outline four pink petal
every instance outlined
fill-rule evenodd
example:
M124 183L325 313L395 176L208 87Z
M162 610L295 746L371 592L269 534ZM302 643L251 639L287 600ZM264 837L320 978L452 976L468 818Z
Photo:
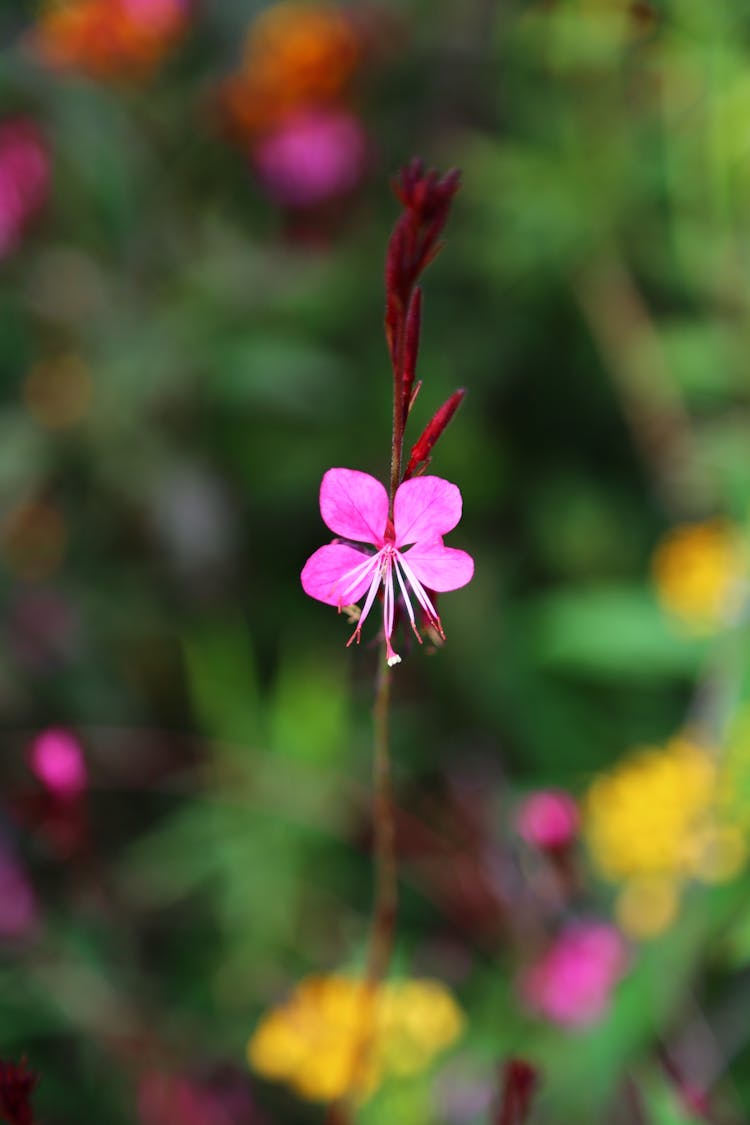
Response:
M472 557L465 551L444 546L440 539L432 543L418 543L403 553L402 557L421 583L430 590L441 593L457 589L467 584L474 575L474 563Z
M320 489L320 509L323 520L332 532L352 540L370 543L378 546L382 545L388 514L388 495L383 485L369 474L356 470L335 467L325 472Z
M397 548L423 541L433 541L452 530L460 520L462 511L462 500L460 491L457 486L441 478L433 476L423 476L404 481L397 490L394 501L394 523Z
M370 586L372 575L368 572L353 588L343 579L347 574L367 561L371 557L345 544L333 543L319 548L307 561L301 573L301 581L303 588L308 595L326 604L340 606L353 604L361 598Z

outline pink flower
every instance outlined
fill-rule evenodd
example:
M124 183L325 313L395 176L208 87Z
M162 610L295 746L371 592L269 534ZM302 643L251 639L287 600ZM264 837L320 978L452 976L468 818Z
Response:
M138 1106L140 1121L145 1125L166 1125L170 1121L178 1120L184 1125L230 1125L220 1106L215 1106L212 1098L186 1078L158 1073L148 1073L140 1082L138 1094Z
M471 580L474 568L473 560L466 552L444 546L442 536L453 529L461 518L462 495L454 484L435 476L424 476L404 481L396 491L391 520L387 492L381 483L365 472L335 467L324 474L320 491L320 511L325 524L337 535L376 547L374 555L339 539L317 550L307 561L301 573L302 586L309 596L340 609L366 596L358 624L348 643L359 642L361 629L382 584L383 592L384 630L388 665L401 662L391 645L397 596L399 589L413 630L421 644L409 589L431 625L444 635L438 614L428 592L446 592L463 586Z
M520 995L528 1008L553 1022L570 1027L582 1027L596 1022L605 1012L614 986L626 970L627 957L624 942L617 930L605 923L586 923L571 926L562 932L548 951L523 974L520 983Z
M137 1092L138 1114L141 1125L172 1125L175 1121L182 1125L254 1125L263 1125L263 1121L253 1099L248 1081L245 1077L229 1068L223 1068L201 1080L160 1071L147 1071L140 1079Z
M360 123L351 114L337 110L314 110L293 115L254 147L253 158L257 172L269 193L281 204L294 208L311 207L347 193L357 185L364 167L366 152L366 139Z
M49 152L41 133L33 121L25 118L16 118L0 122L0 257L4 257L17 247L28 223L44 204L48 194L51 176L51 166Z
M83 793L87 784L87 772L85 760L80 744L70 732L59 728L50 728L39 734L32 744L29 757L31 770L50 792L61 798L75 798Z
M517 825L519 834L527 843L546 851L558 851L570 845L576 837L579 825L579 815L577 805L571 796L563 790L539 790L529 795L519 806L517 814Z

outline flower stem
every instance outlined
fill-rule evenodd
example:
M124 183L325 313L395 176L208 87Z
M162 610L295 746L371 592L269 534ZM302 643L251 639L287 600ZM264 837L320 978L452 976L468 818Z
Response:
M365 984L375 989L387 972L393 945L397 906L397 872L394 813L391 776L390 747L390 709L392 670L388 665L383 651L380 656L377 676L374 707L373 818L375 862L375 897L366 964Z
M325 1121L326 1125L353 1125L356 1118L356 1095L361 1083L361 1076L368 1071L368 1054L372 1045L377 1015L377 992L388 970L394 942L398 894L394 807L392 793L390 751L390 709L392 670L386 663L384 644L379 654L374 704L373 815L375 866L375 885L373 910L360 995L360 1024L353 1041L349 1095L329 1106Z

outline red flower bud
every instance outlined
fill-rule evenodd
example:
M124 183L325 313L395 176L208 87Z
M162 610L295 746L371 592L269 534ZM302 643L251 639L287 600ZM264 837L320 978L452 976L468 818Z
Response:
M453 417L462 401L465 395L465 389L461 388L453 393L438 410L429 422L412 448L404 476L407 479L429 463L431 451Z

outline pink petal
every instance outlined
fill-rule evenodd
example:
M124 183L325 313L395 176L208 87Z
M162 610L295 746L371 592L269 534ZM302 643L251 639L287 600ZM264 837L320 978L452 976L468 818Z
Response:
M372 579L372 571L365 571L364 575L350 591L346 577L354 568L359 567L372 557L344 544L332 543L319 548L307 561L301 573L301 582L304 590L308 595L329 605L349 605L357 601L369 587Z
M353 540L371 543L377 546L382 546L388 514L388 496L382 484L367 473L343 468L332 468L324 474L320 491L320 509L323 520L334 533Z
M460 588L470 581L474 572L474 563L472 557L464 551L444 546L439 539L431 543L420 543L403 553L404 558L420 582L431 591L444 592Z
M396 493L394 505L394 521L397 547L425 540L432 541L453 529L460 520L462 509L461 493L455 485L441 478L433 476L424 476L411 479L401 484Z

